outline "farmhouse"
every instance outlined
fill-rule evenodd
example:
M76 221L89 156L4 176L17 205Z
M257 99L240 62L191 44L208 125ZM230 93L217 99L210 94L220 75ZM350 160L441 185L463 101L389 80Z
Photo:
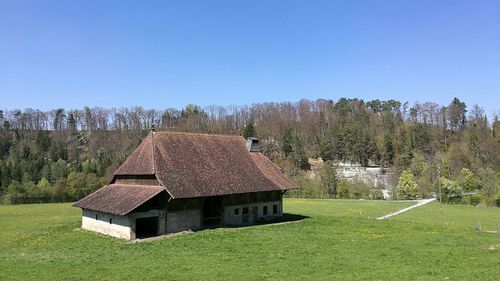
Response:
M77 202L73 205L82 209L82 228L125 239L133 239L207 227L248 225L283 215L282 196L286 190L299 188L281 173L280 169L262 154L259 149L259 140L255 138L244 139L240 136L215 135L152 131L116 171L110 183Z

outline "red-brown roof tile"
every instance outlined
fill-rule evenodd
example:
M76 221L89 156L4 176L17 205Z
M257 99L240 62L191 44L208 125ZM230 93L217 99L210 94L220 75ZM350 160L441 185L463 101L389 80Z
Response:
M76 207L94 210L119 215L125 215L132 211L147 201L163 191L165 191L165 187L157 186L127 185L117 184L111 184L103 187L72 205Z
M233 136L167 132L154 132L149 134L139 146L117 170L114 175L124 175L155 174L159 180L173 198L188 198L265 191L294 189L299 188L281 173L280 169L262 154L258 152L249 152L245 145L245 139L240 136Z

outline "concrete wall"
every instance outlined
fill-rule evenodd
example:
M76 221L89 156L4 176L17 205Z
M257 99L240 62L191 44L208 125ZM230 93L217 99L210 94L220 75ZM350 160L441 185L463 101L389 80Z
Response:
M166 232L177 232L185 230L190 230L199 229L201 226L201 209L192 209L190 210L184 210L168 211L166 218L167 218L167 228Z
M261 220L271 219L277 217L282 216L283 213L282 208L282 201L271 201L267 202L262 202L238 205L225 206L223 214L223 225L233 226L237 226L254 224ZM202 227L202 218L201 209L195 209L191 210L185 210L169 211L166 216L167 218L167 233L177 232L185 230L194 230ZM243 222L243 208L248 208L248 222ZM257 207L257 216L253 215L254 207ZM267 214L264 216L264 206L267 206ZM276 206L277 212L273 214L273 206ZM235 209L239 209L238 214L235 214Z
M126 216L121 216L85 209L84 208L82 218L82 228L87 230L96 232L123 239L132 240L136 238L135 229L136 231L136 219L141 218L158 217L158 235L166 233L165 224L165 212L162 210L153 210L146 212L133 213ZM110 224L110 219L112 220Z
M258 221L263 220L271 219L277 217L282 216L282 201L270 201L268 202L262 202L246 204L239 205L225 206L224 209L224 225L234 226L255 224ZM243 210L244 208L248 208L248 220L246 223L243 218L244 217ZM267 206L267 213L268 214L264 215L264 206ZM274 213L273 211L273 206L276 206L278 212ZM257 206L257 214L253 213L253 212ZM257 221L255 221L256 217Z
M82 228L86 230L93 231L115 237L120 238L129 239L135 239L135 235L131 227L131 222L128 216L121 216L85 209L83 209L82 214ZM110 224L110 219L112 220Z
M157 235L161 235L166 233L165 222L165 211L163 210L151 210L147 212L142 212L132 213L128 215L130 220L130 227L132 231L132 235L130 239L135 239L136 237L135 232L136 234L136 219L143 218L158 217L158 231Z

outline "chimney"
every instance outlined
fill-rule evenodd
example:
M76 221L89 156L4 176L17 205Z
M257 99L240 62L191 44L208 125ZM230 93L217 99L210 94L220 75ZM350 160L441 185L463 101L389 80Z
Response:
M251 152L260 152L260 146L259 139L258 139L254 137L250 137L247 139L246 146L248 151Z

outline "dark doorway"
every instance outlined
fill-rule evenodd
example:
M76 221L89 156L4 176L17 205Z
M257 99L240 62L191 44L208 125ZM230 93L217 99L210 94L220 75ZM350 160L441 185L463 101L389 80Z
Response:
M252 206L252 208L253 222L251 223L257 223L258 219L258 207L256 206Z
M247 207L243 207L242 212L242 223L245 224L249 224L249 208Z
M148 218L140 218L136 219L136 238L145 238L155 236L159 235L158 234L158 217L150 217Z
M221 224L222 218L222 198L220 197L209 197L204 201L203 206L203 224L205 227L218 226Z

